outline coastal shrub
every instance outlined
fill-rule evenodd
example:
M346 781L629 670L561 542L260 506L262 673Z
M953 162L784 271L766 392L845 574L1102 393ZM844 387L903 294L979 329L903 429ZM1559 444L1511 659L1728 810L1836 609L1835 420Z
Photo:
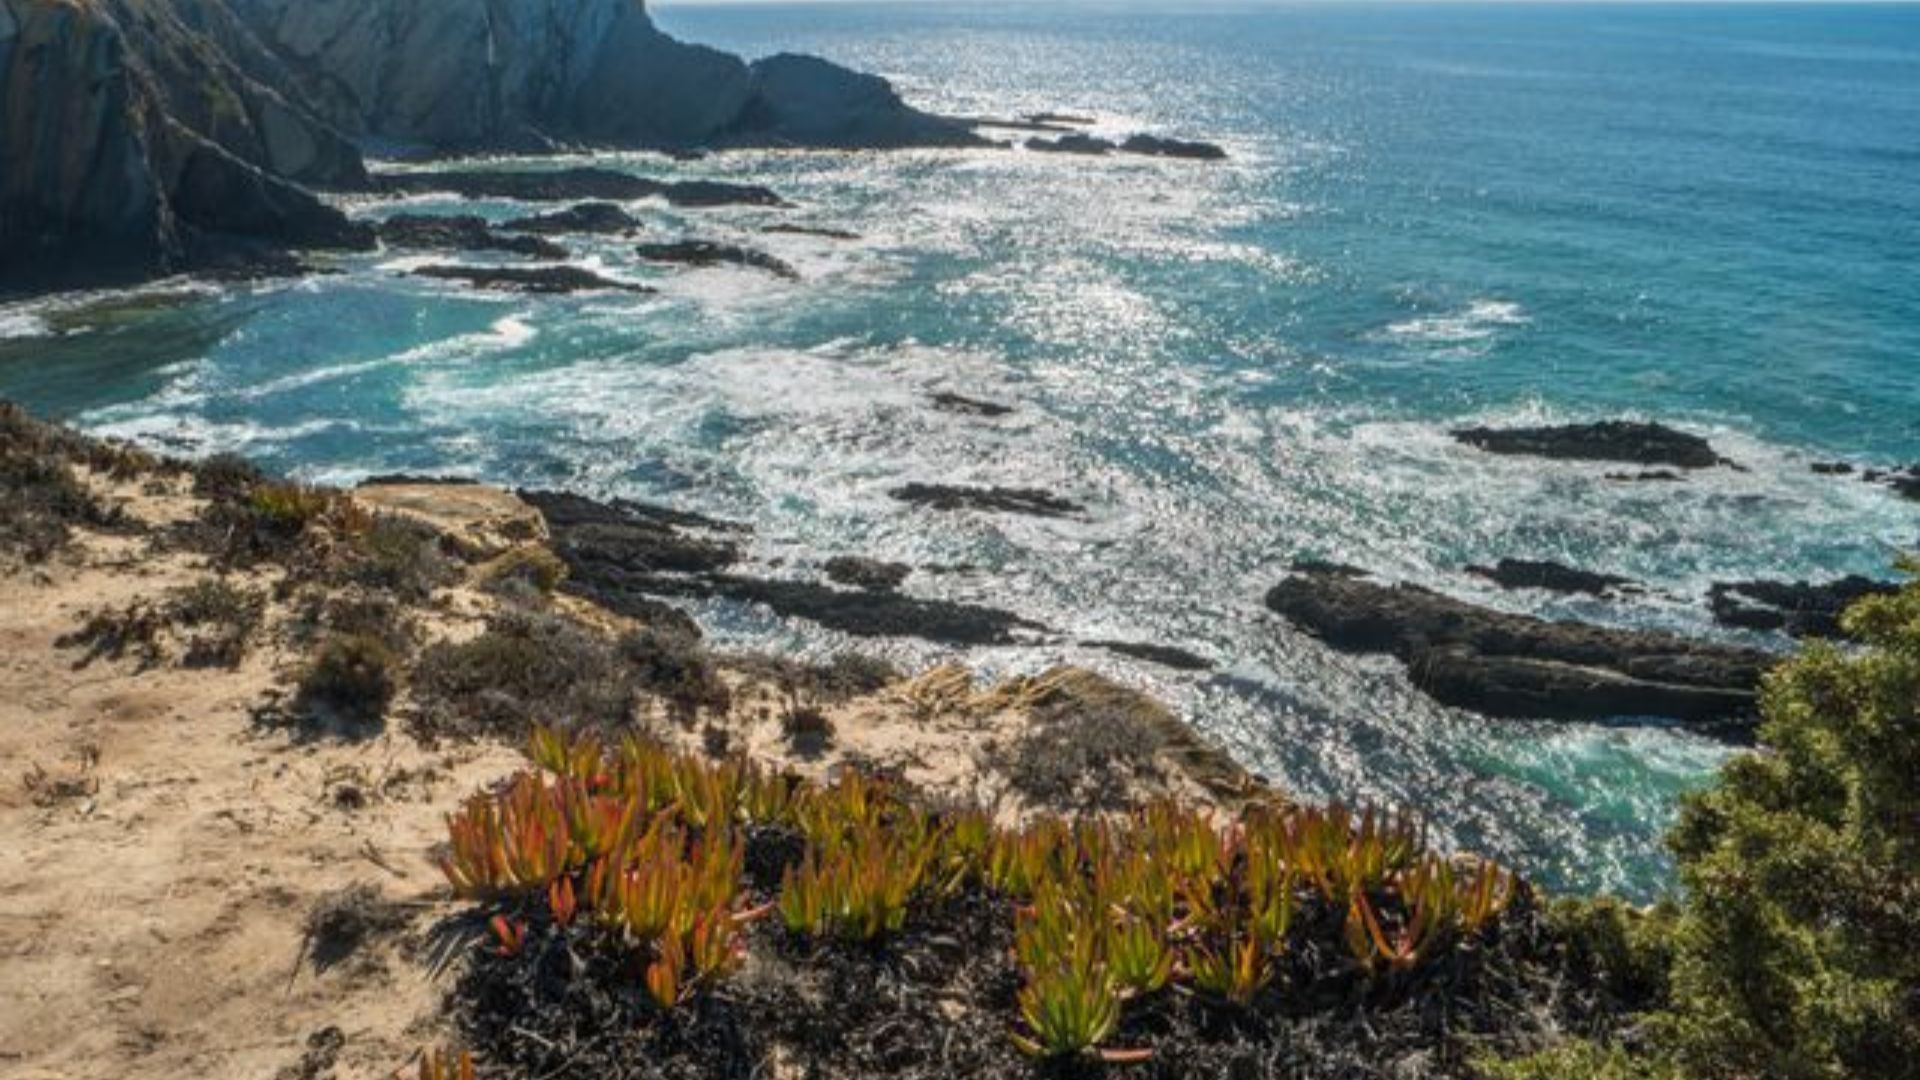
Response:
M565 618L539 612L509 609L495 615L481 634L465 642L438 642L422 652L412 678L424 732L440 734L488 732L516 737L537 720L609 729L629 726L639 691L633 668L616 641Z
M0 551L15 554L31 563L43 562L67 543L74 525L105 529L122 529L129 523L123 511L104 502L76 474L73 463L87 461L94 444L72 433L34 421L14 404L0 401L0 499L8 509L0 518Z
M406 929L411 916L405 907L385 899L377 886L367 882L360 882L321 896L309 910L305 925L304 953L316 972L322 974L356 957L367 944ZM367 969L378 969L376 964L364 964Z
M262 625L266 609L266 596L262 591L243 588L221 578L210 578L182 588L173 595L169 607L170 620L177 625L193 628L196 632L188 636L183 663L189 667L236 667L244 659L254 635Z
M1164 729L1137 711L1121 707L1052 708L1039 715L1012 742L989 753L990 764L1006 778L1010 787L1036 805L1058 810L1085 811L1116 808L1129 802L1135 779L1154 772L1155 757L1166 741Z
M359 723L372 723L382 719L398 690L399 666L391 651L378 639L370 636L333 634L324 639L299 681L299 699L306 706L319 706L343 718Z
M418 603L429 599L436 590L457 581L461 572L443 552L440 535L428 525L395 515L370 515L350 532L345 549L338 551L323 577L334 584L355 584L391 593L403 601Z
M490 594L516 599L550 596L566 579L568 572L567 564L547 548L539 546L519 546L510 549L487 566L481 577L480 588Z
M1507 1077L1623 1076L1768 1077L1811 1080L1912 1077L1920 1054L1920 783L1920 583L1908 582L1897 594L1861 600L1844 615L1843 627L1860 649L1816 641L1767 676L1763 689L1759 750L1730 760L1713 786L1687 799L1669 836L1684 892L1678 907L1637 924L1600 905L1560 925L1613 967L1613 982L1656 1003L1639 1019L1646 1036L1637 1046L1572 1044L1495 1070Z
M230 453L219 453L202 460L192 465L193 491L196 496L215 501L234 502L243 501L256 486L266 481L267 477L259 468L243 457Z
M644 628L622 636L619 648L639 686L662 699L675 719L690 724L704 711L724 715L731 706L731 693L711 655L698 639L667 626Z

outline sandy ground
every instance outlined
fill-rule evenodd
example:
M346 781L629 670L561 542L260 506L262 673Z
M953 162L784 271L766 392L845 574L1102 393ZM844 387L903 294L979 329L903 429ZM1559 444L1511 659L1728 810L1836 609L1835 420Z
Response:
M237 670L188 670L168 661L144 670L135 658L81 663L87 651L55 644L94 611L115 608L212 576L198 556L149 556L140 540L83 533L48 565L0 569L0 850L10 869L0 887L0 1075L17 1078L159 1076L278 1078L390 1076L445 1036L436 1019L451 973L430 939L434 924L457 911L428 855L458 799L523 764L518 748L490 743L424 748L394 726L369 741L304 740L255 718L291 684L302 660L273 629L288 613L275 605L260 643ZM734 712L720 721L732 748L818 778L849 761L891 768L934 794L979 798L1014 816L1023 809L983 766L983 747L1017 736L1031 703L1062 692L1122 692L1089 674L1069 671L984 689L950 666L827 710L835 732L829 746L795 745L782 730L779 693L737 676ZM343 963L316 963L306 940L309 912L331 894L366 882L402 917L403 928L374 937ZM1170 716L1166 769L1149 787L1218 802L1244 792L1245 779ZM462 587L428 623L437 637L474 633L490 600ZM171 493L140 493L122 484L111 492L149 524L195 512L179 483ZM702 745L702 733L661 725L687 746ZM619 621L598 610L578 612L594 622ZM466 510L426 506L424 516Z

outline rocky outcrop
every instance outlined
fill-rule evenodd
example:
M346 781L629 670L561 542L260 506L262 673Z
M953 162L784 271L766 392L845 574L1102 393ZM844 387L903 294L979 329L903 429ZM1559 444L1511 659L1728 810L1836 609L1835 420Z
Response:
M1648 466L1664 465L1687 469L1700 469L1732 463L1718 454L1704 438L1657 423L1604 421L1597 423L1499 429L1479 426L1452 431L1454 439L1494 454L1544 457L1552 459L1618 462Z
M502 251L538 259L556 260L566 258L567 251L555 243L533 236L514 235L494 230L485 219L475 216L395 215L378 226L379 237L387 246L403 248L482 251Z
M729 265L762 270L788 280L798 280L799 274L790 264L766 253L731 244L695 239L639 245L635 251L642 260L698 267L711 267Z
M965 121L930 115L907 107L886 79L853 71L812 56L780 54L754 62L748 70L746 96L739 111L710 141L733 145L789 145L867 149L918 146L972 147L986 144Z
M1404 662L1414 682L1441 703L1496 716L1591 720L1662 716L1720 733L1745 729L1754 717L1758 679L1774 658L1765 652L1696 641L1664 633L1622 630L1492 611L1409 584L1387 585L1340 568L1296 573L1268 592L1267 607L1343 652L1390 653Z
M257 78L248 64L267 65L265 56L242 50L238 59L216 43L229 39L241 50L246 36L218 0L0 0L0 288L30 288L136 279L198 266L244 269L250 262L281 268L285 247L369 247L372 234L322 204L293 181L348 187L364 181L357 152L322 121Z
M1223 160L1228 156L1224 149L1212 143L1167 138L1136 134L1126 139L1118 148L1123 152L1143 155L1198 160Z
M1851 575L1825 583L1763 581L1717 582L1711 586L1707 602L1717 621L1727 626L1763 631L1778 631L1797 637L1841 637L1840 615L1859 599L1898 592L1896 584Z
M1563 593L1579 593L1601 597L1620 591L1640 591L1638 585L1629 578L1580 570L1550 561L1506 558L1491 566L1469 566L1466 572L1485 578L1506 589L1534 589Z
M861 239L860 234L848 230L817 226L812 226L789 223L775 223L761 228L760 232L772 234L799 235L841 241L853 241Z
M590 202L577 204L564 210L510 220L501 227L508 231L549 235L583 233L629 235L643 228L643 223L616 204L604 202Z
M1014 407L997 402L971 397L953 392L943 391L929 395L929 399L935 408L943 411L979 417L994 418L1007 416L1015 411Z
M415 276L461 282L480 289L537 294L560 294L587 291L619 291L637 294L649 294L656 291L646 286L614 280L584 269L570 266L502 267L448 265L429 265L411 271Z
M660 197L675 206L696 208L741 205L781 208L791 205L767 187L710 181L664 182L606 169L581 167L554 171L484 171L391 173L379 177L376 184L384 191L401 194L448 192L472 199L513 199L527 201L617 200L624 201Z
M746 527L624 500L601 503L571 494L532 491L519 494L542 512L553 537L552 548L570 567L565 588L614 611L645 617L657 610L661 598L718 599L764 606L781 615L803 619L859 637L912 637L949 645L1007 645L1045 628L1010 612L982 605L908 597L886 589L842 589L814 582L756 577L737 571L745 556L736 538Z
M856 556L836 556L825 562L822 568L829 580L840 585L876 591L892 591L898 589L912 573L912 568L906 564Z
M1157 664L1175 670L1193 672L1210 670L1215 666L1211 661L1187 650L1172 646L1111 640L1089 640L1081 643L1085 647L1100 649L1120 655Z

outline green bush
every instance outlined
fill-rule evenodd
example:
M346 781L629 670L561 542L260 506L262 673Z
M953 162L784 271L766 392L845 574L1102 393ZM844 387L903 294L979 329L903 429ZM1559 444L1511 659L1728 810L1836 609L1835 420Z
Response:
M1861 649L1815 643L1768 675L1762 694L1761 750L1730 760L1713 787L1688 799L1668 840L1677 857L1684 898L1672 919L1628 927L1595 905L1562 925L1595 932L1596 954L1614 954L1629 984L1658 987L1664 965L1667 1005L1644 1014L1645 1050L1572 1043L1524 1061L1485 1066L1488 1074L1506 1077L1758 1077L1799 1080L1920 1076L1920 581L1893 595L1862 600L1842 622Z
M302 703L322 706L345 718L363 722L380 721L396 694L398 686L398 665L391 651L379 640L369 636L336 634L323 641L303 676L299 687Z

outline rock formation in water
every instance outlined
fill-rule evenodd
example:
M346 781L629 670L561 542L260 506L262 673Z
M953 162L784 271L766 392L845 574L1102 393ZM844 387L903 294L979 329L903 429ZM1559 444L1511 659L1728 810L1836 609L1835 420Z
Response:
M308 189L358 188L368 184L358 144L406 145L436 152L546 149L565 144L663 148L791 145L872 148L981 143L966 123L908 108L886 81L809 57L782 55L752 63L716 50L679 42L658 30L637 0L0 0L0 289L133 279L184 269L231 265L252 270L279 248L368 246L372 235L313 197Z

